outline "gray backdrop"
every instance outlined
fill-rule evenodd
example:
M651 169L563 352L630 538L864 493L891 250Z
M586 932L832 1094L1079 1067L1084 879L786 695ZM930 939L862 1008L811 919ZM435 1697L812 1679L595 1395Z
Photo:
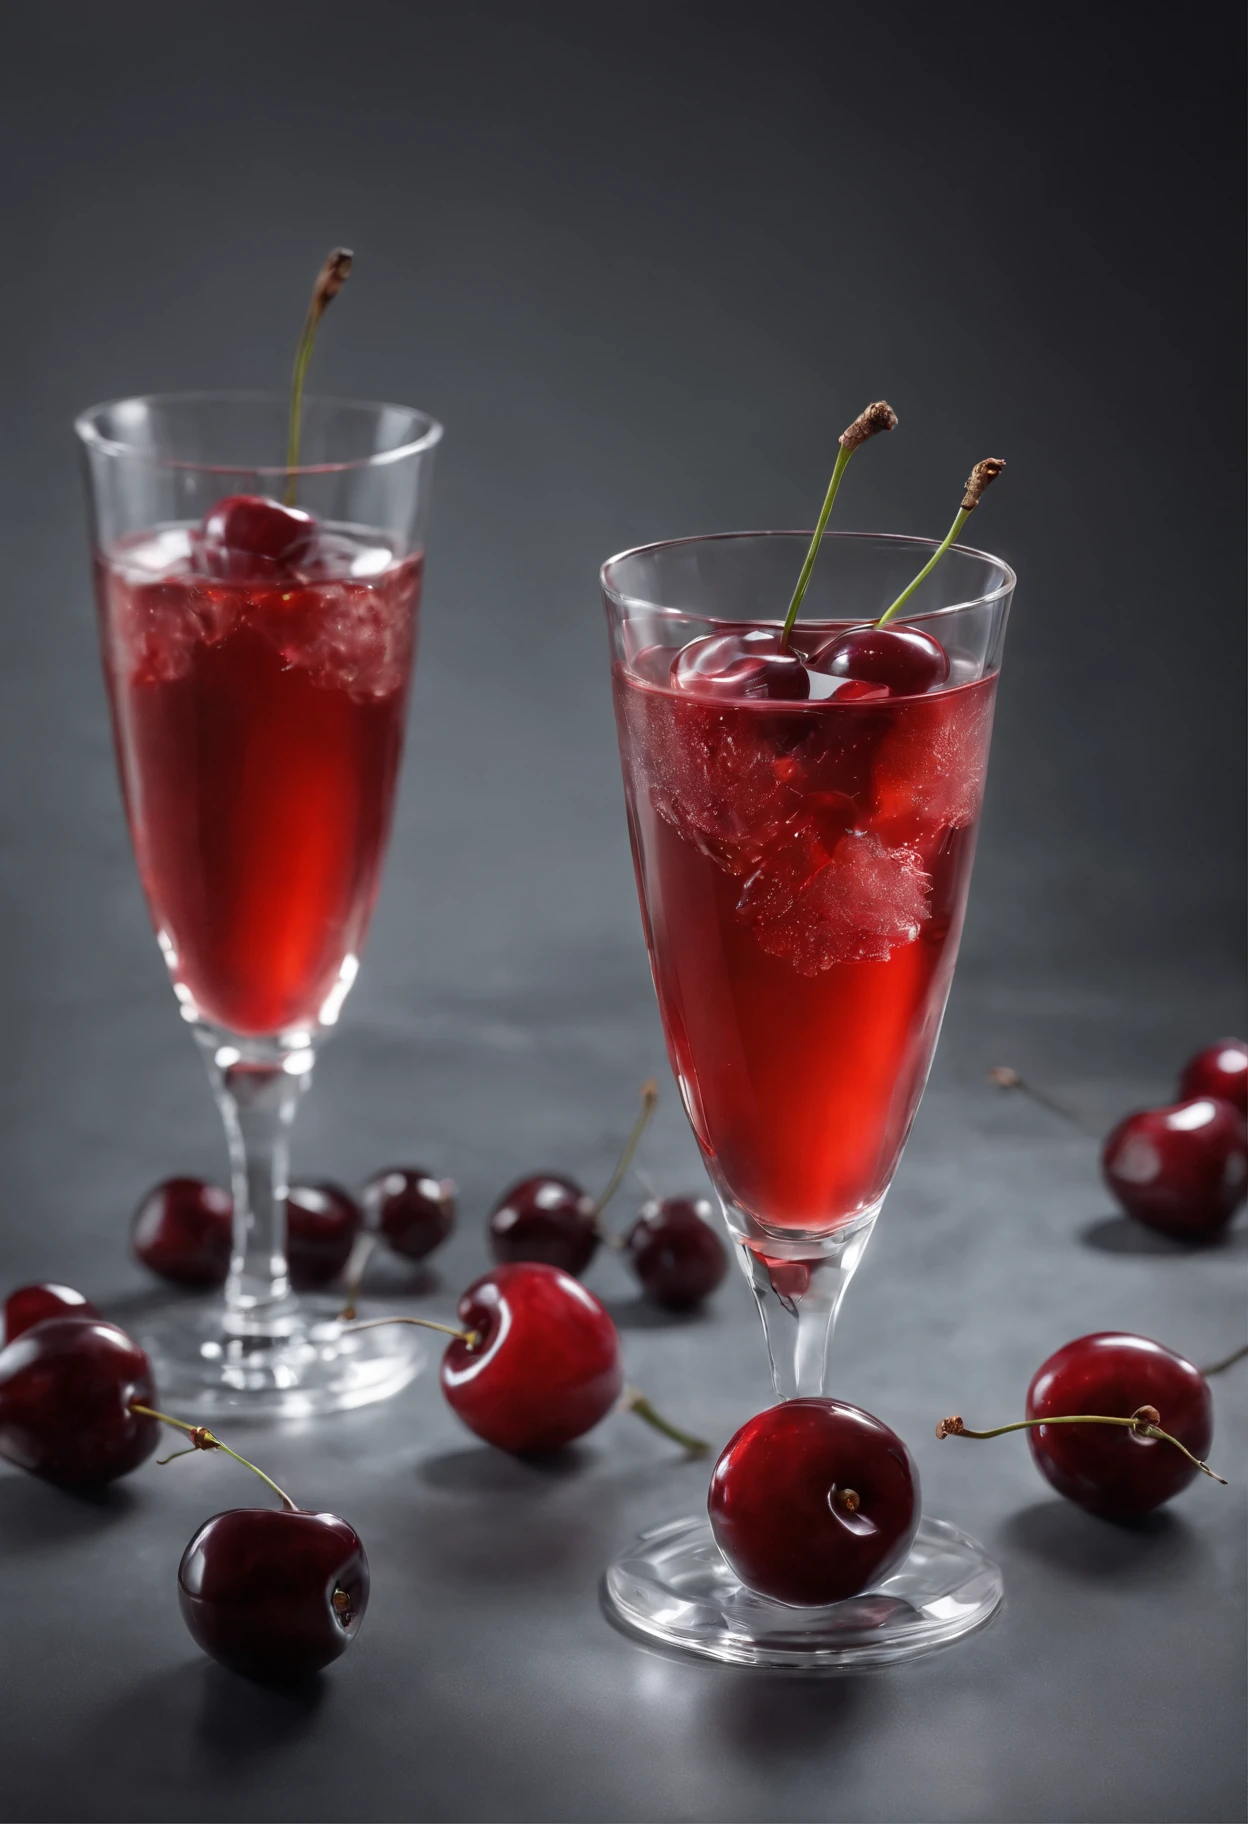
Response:
M124 1252L126 1217L145 1184L173 1170L221 1173L220 1137L146 921L119 809L91 623L70 417L96 398L169 387L283 385L309 281L329 244L353 244L358 267L317 348L317 388L415 402L444 419L419 678L394 848L364 970L300 1125L298 1166L353 1182L392 1158L420 1161L461 1181L461 1226L421 1307L438 1316L483 1262L482 1215L510 1177L545 1164L604 1178L643 1073L665 1069L627 859L595 570L610 551L674 533L812 521L843 423L884 394L903 427L851 475L838 524L942 532L973 460L1000 452L1011 464L975 527L1021 574L964 955L931 1090L839 1338L840 1390L896 1424L919 1455L931 1508L979 1532L1005 1563L1008 1608L984 1636L897 1675L818 1683L688 1665L615 1634L596 1607L600 1568L636 1528L698 1504L707 1475L620 1417L554 1466L520 1466L474 1445L425 1380L391 1407L248 1441L302 1496L353 1518L373 1556L375 1602L355 1650L303 1700L253 1691L198 1658L177 1618L172 1573L194 1524L248 1491L211 1459L146 1470L99 1502L74 1502L7 1470L0 1477L0 1574L6 1581L0 1801L8 1818L1234 1819L1243 1815L1241 1379L1219 1385L1217 1457L1239 1486L1193 1488L1151 1524L1111 1530L1049 1496L1019 1443L937 1446L930 1426L947 1409L1005 1419L1048 1350L1089 1328L1138 1327L1206 1361L1242 1337L1244 1236L1193 1257L1112 1218L1090 1140L983 1088L984 1065L1007 1060L1080 1103L1093 1130L1133 1103L1163 1098L1186 1051L1241 1022L1243 692L1240 34L1217 9L773 4L134 4L13 6L0 23L6 250L1 690L4 1283L55 1275L123 1303L142 1287ZM608 1261L589 1276L624 1325L633 1376L718 1442L769 1398L761 1340L736 1277L701 1320L658 1322ZM697 1156L669 1092L644 1162L666 1188L698 1183Z

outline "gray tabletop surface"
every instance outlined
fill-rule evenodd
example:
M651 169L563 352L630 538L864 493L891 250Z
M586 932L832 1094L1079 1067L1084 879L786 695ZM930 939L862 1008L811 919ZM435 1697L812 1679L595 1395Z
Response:
M1126 1108L1166 1098L1187 1052L1241 1023L1242 581L1238 427L1238 43L1230 22L1176 30L1171 9L848 7L292 4L161 7L137 4L11 9L0 26L8 203L0 696L0 1025L4 1031L2 1284L56 1276L132 1318L151 1288L125 1254L126 1219L147 1183L224 1164L207 1090L151 941L119 806L92 631L69 418L96 397L176 386L280 383L307 282L330 243L353 242L359 262L316 355L323 390L411 399L445 419L419 672L392 856L363 971L299 1124L297 1170L356 1183L386 1162L417 1161L460 1181L460 1228L425 1279L382 1265L374 1289L437 1317L484 1264L483 1216L511 1178L545 1166L605 1179L646 1073L666 1086L642 1164L662 1188L698 1187L701 1167L668 1077L627 856L595 566L646 536L813 518L840 425L884 393L904 422L845 492L842 525L942 529L970 461L999 448L1011 461L980 530L1021 572L964 952L930 1089L836 1339L836 1391L896 1426L918 1457L928 1509L977 1534L1004 1567L1006 1606L981 1635L899 1671L821 1680L694 1664L618 1633L599 1606L603 1566L640 1528L700 1507L708 1472L621 1414L552 1463L519 1463L478 1444L444 1407L432 1371L385 1407L239 1435L282 1483L358 1526L373 1565L373 1603L353 1650L301 1697L255 1688L201 1658L178 1617L174 1571L195 1525L250 1492L244 1472L206 1456L142 1470L99 1499L75 1499L0 1465L0 1816L11 1819L1235 1820L1244 1816L1244 1368L1216 1383L1215 1459L1232 1486L1199 1482L1146 1523L1109 1527L1053 1495L1018 1437L974 1447L934 1439L943 1412L1004 1421L1051 1349L1093 1328L1137 1329L1207 1362L1246 1336L1244 1219L1221 1248L1185 1252L1116 1217L1098 1178L1096 1134ZM620 1323L632 1378L717 1445L771 1398L758 1322L735 1273L702 1315L668 1320L641 1303L616 1259L587 1275ZM1009 1062L1082 1110L1084 1133L983 1081Z

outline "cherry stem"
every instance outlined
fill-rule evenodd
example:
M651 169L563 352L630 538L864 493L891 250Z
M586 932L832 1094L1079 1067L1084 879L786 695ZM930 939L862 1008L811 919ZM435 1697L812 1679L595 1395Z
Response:
M470 1348L478 1345L482 1339L477 1331L466 1331L432 1320L405 1315L393 1315L355 1322L347 1321L342 1324L342 1334L349 1334L393 1324L400 1324L431 1329L462 1341ZM345 1310L339 1317L344 1319L348 1316Z
M297 348L292 377L286 468L290 471L298 469L300 448L303 387L320 321L329 304L342 288L352 270L353 256L351 250L339 247L331 251L317 276ZM284 505L295 506L297 498L297 476L292 472L288 478L284 499Z
M880 401L867 407L840 437L838 453L820 515L788 608L780 639L780 652L787 652L791 633L811 577L827 523L845 471L852 456L860 444L879 432L895 428L898 419L886 402Z
M634 1413L659 1433L683 1447L690 1456L705 1455L709 1448L708 1442L679 1429L659 1414L644 1394L635 1388L626 1388L621 1398L620 1409Z
M294 1513L300 1511L291 1498L266 1474L254 1464L225 1444L205 1427L197 1426L139 1403L131 1402L130 1409L134 1413L153 1418L188 1435L192 1441L188 1449L176 1452L161 1461L166 1463L196 1450L220 1450L257 1475L278 1497L285 1511Z
M1201 1374L1206 1378L1222 1372L1248 1356L1248 1344L1243 1344L1226 1357L1200 1370Z
M960 508L945 538L916 576L874 624L878 627L885 626L930 574L957 538L988 486L1003 470L1006 465L1002 459L988 458L976 464L968 480Z
M348 1263L348 1281L344 1306L338 1315L340 1322L354 1320L357 1316L357 1307L368 1266L379 1244L379 1235L363 1235L357 1244Z
M1157 1409L1145 1405L1129 1417L1102 1415L1064 1415L1019 1421L987 1430L971 1430L957 1415L941 1420L936 1427L936 1437L961 1436L977 1439L990 1439L1013 1432L1051 1425L1097 1423L1128 1428L1138 1436L1167 1442L1175 1447L1197 1468L1212 1479L1226 1485L1226 1480L1193 1455L1178 1439L1161 1429Z
M593 1206L592 1217L597 1222L606 1206L621 1186L633 1157L657 1104L659 1092L657 1082L648 1078L641 1087L641 1107L617 1164L605 1188Z
M1002 1090L1017 1091L1027 1096L1044 1108L1082 1131L1083 1123L1078 1113L1067 1104L1023 1078L1016 1070L1008 1066L992 1066L986 1072L987 1080Z

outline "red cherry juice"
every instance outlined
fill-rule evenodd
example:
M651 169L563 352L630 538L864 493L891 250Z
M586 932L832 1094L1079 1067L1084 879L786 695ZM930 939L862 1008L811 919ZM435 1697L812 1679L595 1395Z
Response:
M713 702L670 688L671 649L655 647L614 670L614 689L632 844L650 958L672 1066L712 1176L736 1202L772 1231L825 1234L873 1206L886 1191L922 1094L951 981L965 908L990 738L996 678L958 680L930 694L871 702Z
M146 897L185 1012L246 1036L269 1035L336 1015L336 1001L349 985L375 900L393 804L415 640L422 565L420 554L396 558L381 538L354 531L327 529L307 570L227 581L198 571L193 530L172 526L129 538L95 559L106 677L126 810Z

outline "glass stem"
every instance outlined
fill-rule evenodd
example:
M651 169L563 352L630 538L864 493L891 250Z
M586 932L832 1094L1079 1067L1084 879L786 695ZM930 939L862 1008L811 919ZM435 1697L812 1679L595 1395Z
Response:
M872 1233L877 1211L872 1209L840 1237L831 1236L803 1244L774 1241L738 1242L738 1257L757 1302L764 1327L776 1395L781 1399L821 1396L827 1394L829 1350L840 1306Z
M229 1152L234 1209L232 1259L225 1290L226 1329L253 1336L265 1335L275 1321L290 1315L295 1309L286 1260L286 1203L288 1192L289 1136L298 1105L311 1080L312 1050L259 1049L251 1056L209 1034L205 1043L209 1073L225 1128Z

